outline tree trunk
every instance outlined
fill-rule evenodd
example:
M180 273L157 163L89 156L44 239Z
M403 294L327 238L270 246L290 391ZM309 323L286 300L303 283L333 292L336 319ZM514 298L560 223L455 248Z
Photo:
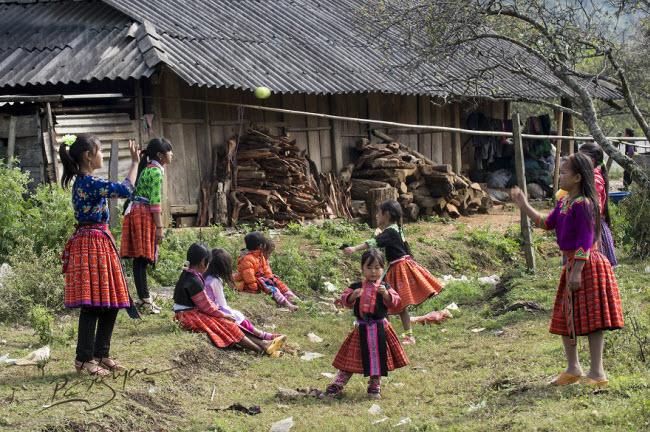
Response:
M621 152L608 140L599 125L596 112L591 95L572 77L565 74L558 74L558 77L578 95L578 100L582 109L583 120L586 124L594 140L602 147L603 151L621 166L625 170L630 172L633 180L645 189L650 189L650 179L646 173L638 166L634 160Z

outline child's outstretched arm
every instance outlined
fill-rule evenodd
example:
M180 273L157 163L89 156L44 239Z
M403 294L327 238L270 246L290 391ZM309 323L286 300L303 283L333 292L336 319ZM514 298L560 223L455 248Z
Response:
M544 228L544 227L541 223L544 219L543 215L536 210L531 206L523 192L516 186L510 190L510 194L511 198L514 203L518 207L539 227Z
M361 251L367 250L369 247L367 241L363 243L356 246L347 247L342 251L346 254L352 254Z

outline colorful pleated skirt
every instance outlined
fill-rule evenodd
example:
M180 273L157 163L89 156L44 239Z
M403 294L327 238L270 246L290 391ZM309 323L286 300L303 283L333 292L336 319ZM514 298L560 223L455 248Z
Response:
M120 254L122 258L145 258L153 264L157 258L156 228L153 216L148 205L140 203L132 202L129 213L124 217L120 250Z
M401 299L400 303L395 308L389 308L388 314L398 314L405 310L408 306L415 305L419 305L430 297L438 294L443 289L442 285L429 271L419 264L408 255L390 263L385 280L391 287L397 291Z
M364 374L367 370L364 371L364 364L362 344L360 333L359 326L355 327L343 343L336 356L332 364L335 368L346 372L353 373ZM408 365L409 361L406 354L401 345L398 338L389 322L385 320L384 328L386 347L385 359L387 371L391 371Z
M201 332L206 333L213 344L219 348L225 348L240 342L244 337L244 333L236 323L225 318L221 318L208 315L196 309L176 312L175 318L181 325L184 329L194 332Z
M591 253L582 270L582 283L580 288L573 293L573 319L576 336L583 336L601 330L613 330L622 328L624 324L621 302L617 281L608 259L600 252L592 249ZM567 301L566 291L567 287L567 265L562 272L553 310L549 331L554 334L570 336L564 302Z
M106 224L80 225L68 241L62 254L63 270L65 277L65 284L64 303L66 307L71 308L81 307L128 308L131 304L127 285L120 260L114 240Z

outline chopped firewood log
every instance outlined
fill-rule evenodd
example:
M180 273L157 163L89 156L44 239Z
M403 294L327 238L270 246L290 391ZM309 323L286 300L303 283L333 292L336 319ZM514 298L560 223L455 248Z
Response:
M388 187L389 185L388 183L381 181L374 180L353 178L351 181L351 196L353 200L366 200L368 195L368 191L372 189Z
M404 211L404 215L405 215L407 220L412 221L417 221L420 212L420 208L416 203L411 203L404 206L403 204Z
M414 198L414 194L411 192L406 192L408 193L403 193L399 195L398 200L403 207L413 202Z
M406 182L408 177L412 176L416 171L415 167L410 169L367 169L355 171L353 174L353 178L371 179L378 180L397 179L402 182Z
M453 218L457 218L460 217L460 212L459 212L457 207L450 203L449 202L446 206L446 210L449 216Z
M352 209L352 215L359 218L366 219L368 218L368 213L366 201L357 200L353 200L351 203Z
M372 227L377 227L377 216L379 209L380 204L387 200L396 200L398 197L397 190L392 187L387 187L383 188L371 189L368 192L368 197L366 201L368 209L369 215L369 222Z

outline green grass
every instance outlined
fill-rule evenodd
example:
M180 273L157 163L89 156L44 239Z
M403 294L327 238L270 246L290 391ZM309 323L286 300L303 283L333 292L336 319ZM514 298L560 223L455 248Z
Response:
M330 363L353 323L350 311L335 313L327 303L332 295L315 291L323 277L341 285L358 277L358 257L344 257L337 248L340 243L356 243L370 235L367 226L328 224L324 228L292 226L275 238L279 249L273 265L306 300L299 312L291 314L276 308L267 297L231 293L231 304L246 312L254 323L288 334L289 347L298 354L271 359L233 350L218 350L209 344L205 335L183 332L173 321L168 301L162 315L134 322L121 312L113 339L112 354L130 367L154 371L177 368L157 375L138 374L127 381L123 390L119 381L106 380L116 391L115 399L103 408L86 413L82 404L66 404L43 410L52 397L55 383L79 378L73 373L76 314L59 316L53 328L52 357L43 377L35 368L0 367L0 430L59 431L268 431L273 422L292 416L296 424L291 431L364 431L387 430L430 431L638 431L650 429L650 360L641 363L638 337L647 336L650 319L650 275L643 270L650 263L623 259L618 274L628 325L633 317L642 327L637 335L629 324L624 330L608 334L605 361L612 386L597 394L581 386L559 389L547 387L545 383L565 366L560 341L547 330L560 262L547 236L536 237L540 270L534 276L517 269L522 258L512 249L514 238L486 228L474 229L452 222L443 235L436 229L440 224L420 223L406 227L416 258L438 274L474 275L504 274L504 288L494 297L495 288L471 281L450 283L442 293L414 309L413 314L421 314L455 301L460 307L454 318L439 326L416 326L417 345L405 348L412 364L382 379L382 401L369 401L365 395L366 379L353 376L343 399L334 401L310 399L284 400L276 398L277 388L325 388L329 381L321 373L334 371ZM29 328L7 324L0 326L0 355L21 356L38 346L39 337ZM187 230L171 233L166 241L170 277L184 244L197 238L196 231ZM242 238L217 228L201 231L207 244L238 250ZM96 405L112 395L108 387L96 384L91 388L81 387L78 397L87 397ZM518 300L536 301L546 310L539 312L515 311L500 315L501 308ZM230 411L215 411L235 403L261 406L261 414L252 416ZM326 356L307 363L298 357L305 351L320 352ZM578 342L584 367L588 365L586 340ZM368 414L368 408L376 402L383 410L379 416ZM307 340L310 331L325 339L319 344ZM392 427L407 416L411 423L397 428ZM401 324L393 318L393 327L401 334ZM390 420L376 425L371 424L385 416Z

